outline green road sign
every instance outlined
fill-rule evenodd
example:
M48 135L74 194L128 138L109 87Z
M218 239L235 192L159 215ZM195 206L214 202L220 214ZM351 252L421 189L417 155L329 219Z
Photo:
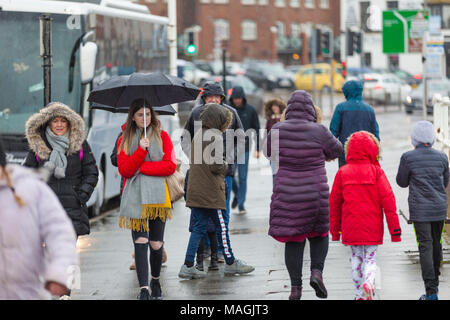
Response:
M391 11L383 11L383 28L382 32L383 42L383 53L390 54L422 52L422 48L424 32L428 31L428 23L429 13L425 10L395 10Z

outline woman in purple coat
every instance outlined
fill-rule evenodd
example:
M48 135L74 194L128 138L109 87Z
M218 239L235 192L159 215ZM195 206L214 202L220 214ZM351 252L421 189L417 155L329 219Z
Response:
M270 222L269 235L278 241L285 243L285 261L291 280L291 294L288 299L297 300L301 299L303 255L306 239L309 239L311 256L311 273L310 284L319 298L327 298L327 292L322 280L322 273L328 249L329 215L329 189L324 161L334 160L343 152L343 146L324 125L317 123L317 115L310 95L304 91L297 90L290 97L286 111L286 120L275 124L268 136L267 155L273 161L279 161L279 169L275 176L270 211Z

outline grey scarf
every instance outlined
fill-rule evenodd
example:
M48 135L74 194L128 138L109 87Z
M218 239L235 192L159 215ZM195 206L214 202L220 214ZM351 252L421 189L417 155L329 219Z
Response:
M48 161L43 165L58 179L65 178L65 172L67 165L67 160L66 153L70 145L69 134L69 130L65 135L61 136L56 135L51 131L50 126L47 126L45 133L46 137L52 148L52 152L51 153Z
M135 175L126 181L121 200L120 209L120 216L124 217L128 217L132 219L142 219L142 205L147 204L164 204L166 197L166 192L165 177L142 175L138 169ZM150 143L145 161L161 161L164 155L162 149L159 145L157 139L153 139ZM138 148L141 135L141 131L137 130L131 142L129 154L132 155ZM150 138L151 137L152 129L146 132Z

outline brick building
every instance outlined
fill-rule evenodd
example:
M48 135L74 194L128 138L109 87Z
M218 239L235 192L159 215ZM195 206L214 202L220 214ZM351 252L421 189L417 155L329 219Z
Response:
M179 56L181 57L184 53L183 35L194 26L198 26L198 52L197 59L213 59L219 52L220 45L225 43L230 61L241 61L246 58L270 60L280 60L288 64L297 63L309 63L310 57L309 53L312 24L324 29L333 30L335 37L340 35L340 0L177 0L177 17L179 44ZM152 13L160 15L167 15L167 0L140 0L137 2L147 5Z

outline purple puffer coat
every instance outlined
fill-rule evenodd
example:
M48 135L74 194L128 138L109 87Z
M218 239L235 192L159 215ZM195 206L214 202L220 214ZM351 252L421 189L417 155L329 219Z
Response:
M317 118L312 99L309 94L301 90L297 90L291 95L286 112L286 120L275 124L268 136L267 151L267 156L276 157L276 136L275 129L279 129L279 169L274 179L273 193L271 201L269 234L273 237L297 237L312 233L322 234L329 232L329 189L325 167L325 161L336 159L343 152L343 146L324 125L315 122Z

